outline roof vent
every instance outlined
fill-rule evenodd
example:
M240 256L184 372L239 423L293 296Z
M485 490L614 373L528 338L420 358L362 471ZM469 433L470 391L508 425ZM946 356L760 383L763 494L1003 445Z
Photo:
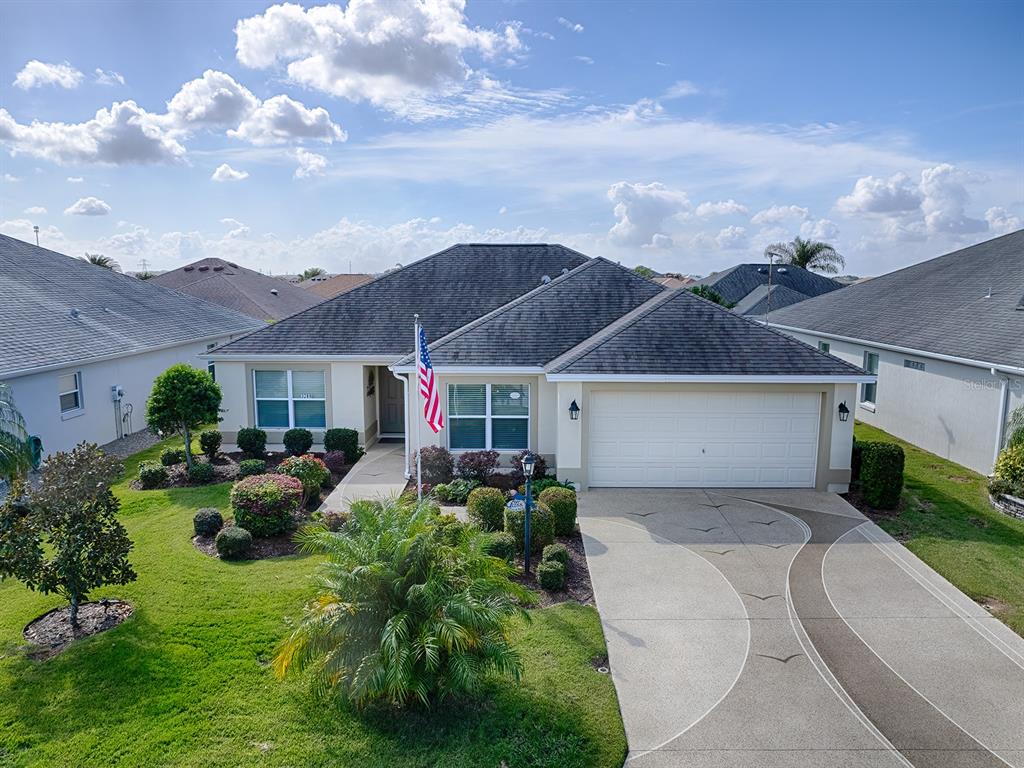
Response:
M277 288L272 288L271 290L270 288L270 293L275 296L276 296L280 293L279 292Z
M81 313L80 312L77 308L72 308L70 311L70 315L72 319L77 319L79 318Z
M781 274L785 274L788 273L788 269L785 267L781 266L777 268L777 273Z
M182 271L188 272L192 271L196 268L195 267L190 265L191 266L185 266Z
M223 270L225 268L221 265L218 265L213 267L214 272L219 272Z
M206 265L198 267L198 270L202 272L204 271L208 271L209 270L209 266L204 266Z
M543 275L541 279L541 284L546 284L551 282L551 277L548 275Z
M233 267L234 268L238 268L238 264L230 262L228 262L229 266Z
M765 267L758 267L757 271L761 274L767 274L769 270Z
M570 270L566 267L563 267L561 271L562 276L563 275L568 274Z

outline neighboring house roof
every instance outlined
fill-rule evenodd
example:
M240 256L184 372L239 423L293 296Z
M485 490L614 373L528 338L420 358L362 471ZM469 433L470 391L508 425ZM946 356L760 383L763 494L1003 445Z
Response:
M372 274L341 274L322 281L311 280L303 281L298 284L302 288L324 298L331 298L374 279Z
M726 270L715 273L695 282L700 285L705 285L719 293L725 301L731 304L738 304L753 291L769 282L769 264L741 264ZM841 283L793 265L772 265L771 270L771 284L781 285L808 298L831 292L844 287Z
M1024 230L1019 231L926 261L772 313L771 324L988 363L1024 369Z
M145 351L149 349L249 331L262 325L259 321L217 305L0 234L0 378L45 369Z
M186 293L265 321L276 321L320 303L322 298L290 283L260 273L218 258L206 258L150 278L154 284Z
M772 285L770 289L768 285L760 285L739 301L732 310L736 314L748 316L762 316L769 312L773 313L778 309L806 300L809 297L784 285Z
M655 282L667 288L672 289L693 285L697 282L695 278L688 276L684 276L676 274L666 274L652 278Z
M404 355L413 350L413 314L417 312L430 338L438 338L542 285L544 277L553 278L586 262L589 258L562 245L538 244L459 244L379 277L302 312L219 348L216 354L235 355Z

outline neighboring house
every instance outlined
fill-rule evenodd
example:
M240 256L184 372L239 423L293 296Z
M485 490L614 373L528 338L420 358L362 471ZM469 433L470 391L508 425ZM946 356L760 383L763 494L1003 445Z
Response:
M331 298L368 282L373 279L373 275L367 274L340 274L328 279L318 281L314 280L300 282L299 285L305 289L323 298Z
M1008 413L1024 403L1024 229L813 299L772 314L769 323L804 341L878 374L878 384L861 386L857 417L919 446L982 473L990 472L1003 436Z
M356 428L367 445L382 437L406 438L407 461L416 445L444 445L454 452L497 449L506 465L512 453L527 448L544 455L560 477L588 486L720 486L808 487L843 491L849 483L853 423L839 420L838 403L854 401L857 384L876 380L859 369L695 296L686 289L668 290L604 259L591 259L560 245L457 245L383 276L306 311L212 351L225 396L224 439L232 440L241 426L260 426L276 447L289 426L307 426L319 442L326 427ZM413 313L418 313L429 338L446 427L435 435L423 420L413 359Z
M10 385L31 434L41 437L45 453L68 450L84 440L102 445L130 432L145 429L145 407L154 377L172 364L184 362L198 366L207 365L198 356L216 345L264 325L260 321L189 296L0 234L0 379Z
M688 286L696 284L696 279L690 276L683 275L679 273L665 273L653 278L654 282L671 289Z
M696 281L695 285L704 285L720 294L728 304L734 305L733 312L749 316L763 316L766 310L774 311L801 301L837 290L844 287L841 283L796 266L789 265L741 264L726 270L715 273ZM772 288L769 301L768 285L770 281Z
M153 277L149 281L157 285L183 292L267 322L272 322L308 308L320 302L322 298L285 281L242 267L235 263L216 258L206 258Z

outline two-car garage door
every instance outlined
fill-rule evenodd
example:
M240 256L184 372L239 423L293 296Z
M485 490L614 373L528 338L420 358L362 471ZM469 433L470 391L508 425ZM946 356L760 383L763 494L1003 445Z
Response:
M783 392L675 391L654 388L643 391L593 391L589 403L589 485L599 487L815 487L821 394L813 392Z

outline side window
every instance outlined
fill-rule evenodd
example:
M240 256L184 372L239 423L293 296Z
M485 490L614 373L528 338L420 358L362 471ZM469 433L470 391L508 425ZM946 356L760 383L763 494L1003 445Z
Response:
M82 409L81 372L76 370L76 372L60 375L58 378L58 384L59 402L61 414L69 414Z
M864 384L861 385L861 402L866 404L873 405L876 403L877 391L877 381L876 383ZM879 357L877 353L865 351L863 358L863 367L867 373L877 375L879 364Z

